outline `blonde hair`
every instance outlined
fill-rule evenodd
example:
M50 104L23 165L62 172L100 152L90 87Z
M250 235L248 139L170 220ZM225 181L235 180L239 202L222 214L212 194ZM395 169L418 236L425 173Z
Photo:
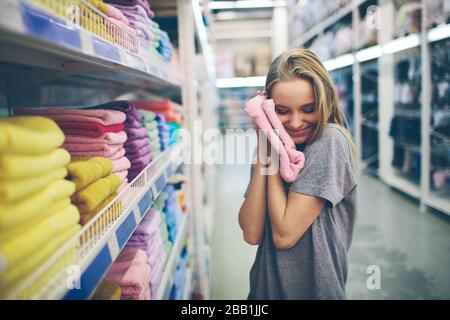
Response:
M350 133L344 126L345 117L339 103L332 79L327 71L316 55L308 49L294 49L285 52L278 56L272 63L269 69L266 80L265 90L268 96L271 97L271 91L275 83L282 81L287 81L297 79L302 79L310 82L314 91L316 102L316 107L320 115L320 117L309 143L316 141L322 135L327 123L333 123L339 125L347 139L352 152L355 154L355 145Z

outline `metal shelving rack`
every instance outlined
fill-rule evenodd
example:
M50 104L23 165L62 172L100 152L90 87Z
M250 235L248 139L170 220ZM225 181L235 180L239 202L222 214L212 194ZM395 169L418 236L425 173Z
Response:
M23 106L76 105L80 106L106 102L126 93L134 91L144 91L182 103L188 128L191 132L198 106L192 60L195 54L194 11L199 9L197 1L172 1L177 10L182 73L178 73L158 57L148 52L146 46L109 21L84 0L73 0L74 4L82 5L101 17L109 28L113 28L117 39L106 41L103 33L97 34L88 30L75 21L53 13L42 6L43 0L0 0L2 7L0 14L0 59L3 63L0 68L0 93L4 98L0 108L10 113L14 107ZM91 297L97 286L153 202L168 182L169 178L182 163L183 156L192 146L180 141L153 160L117 197L38 269L34 272L13 292L8 292L8 298L33 299L87 299ZM198 186L202 174L191 165L186 168L188 172L187 180L188 192L186 217L181 224L172 250L167 260L162 282L157 295L159 299L168 298L174 269L179 259L185 238L193 236L196 244L203 238L202 203L203 191ZM201 263L203 248L194 245L192 250L197 263L189 271L186 288L192 288L193 292L207 298L207 286L204 282L206 271ZM92 89L95 94L81 96L81 101L66 101L45 96L45 91L55 83L61 83L74 90ZM79 280L80 288L69 289L67 283L67 267L78 266L80 274ZM59 1L45 1L45 5L58 5Z
M407 35L394 39L394 26L395 8L393 0L379 0L377 5L382 25L378 30L378 44L359 50L356 36L352 51L324 62L325 67L330 71L338 70L348 67L353 67L354 91L354 99L355 141L359 151L362 146L361 127L363 120L361 113L361 100L362 94L359 82L361 78L361 63L375 61L377 60L378 68L379 116L378 120L379 166L378 174L381 179L390 186L420 201L420 210L425 211L429 206L450 215L450 200L430 191L430 169L431 97L431 75L429 45L434 42L450 38L450 24L444 24L428 29L426 0L421 0L422 24L420 33ZM393 139L388 135L390 122L395 113L394 102L394 55L415 48L420 50L422 74L421 85L422 89L421 110L418 114L422 120L421 131L421 144L419 148L422 158L420 183L416 184L400 176L396 175L391 164L391 160L393 156ZM347 15L352 14L354 37L359 27L356 17L360 14L357 9L367 1L353 0L316 26L291 43L290 47L302 47L310 40L321 33ZM362 153L358 152L358 173L365 167L362 158ZM291 9L290 17L299 8L301 1Z

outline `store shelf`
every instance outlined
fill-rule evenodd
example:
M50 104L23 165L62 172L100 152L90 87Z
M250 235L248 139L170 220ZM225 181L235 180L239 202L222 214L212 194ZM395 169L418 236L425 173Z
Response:
M120 46L114 44L81 27L54 15L34 5L28 1L0 0L1 9L0 16L0 60L15 64L13 66L19 72L15 78L15 69L0 70L0 74L9 81L9 94L16 94L33 85L67 77L81 85L91 85L93 81L100 83L110 82L128 89L132 87L141 88L165 97L171 98L179 102L181 98L181 76L171 68L169 64L161 60L155 55L148 55L133 53ZM138 52L146 52L143 42L137 42ZM35 67L24 70L21 66Z
M174 274L175 269L183 248L184 240L187 234L188 228L188 220L185 216L181 223L174 243L170 254L165 265L165 269L157 295L157 300L169 299L170 291L173 280L172 278Z
M420 197L420 189L418 185L413 183L407 179L397 175L393 175L385 178L386 183L392 187L414 198L419 199Z
M91 296L111 265L117 257L149 208L166 184L169 176L173 174L179 166L183 148L182 143L177 143L154 159L118 196L59 250L39 269L28 278L9 298L14 299L18 298L35 299L87 299ZM79 286L69 290L67 283L68 270L75 265L80 273Z
M450 202L448 194L448 192L445 197L445 195L441 195L435 192L431 192L425 199L425 204L433 208L446 213L446 214L450 215Z
M189 300L191 299L192 291L192 283L193 271L192 267L188 267L186 271L185 286L183 294L183 300Z
M345 6L341 8L333 14L303 33L304 34L293 41L289 47L301 47L308 41L317 35L321 34L325 30L340 20L347 15L352 13L354 6L353 0ZM358 7L368 0L358 0L356 4ZM299 8L295 9L299 11Z
M384 55L401 52L409 49L419 47L420 43L420 39L418 34L412 34L407 36L395 39L383 45L384 46L377 45L357 51L354 55L348 53L326 61L323 63L327 70L331 71L347 67L353 65L355 61L360 62L370 61L371 60L376 59ZM439 26L428 31L428 39L429 43L450 37L450 24Z

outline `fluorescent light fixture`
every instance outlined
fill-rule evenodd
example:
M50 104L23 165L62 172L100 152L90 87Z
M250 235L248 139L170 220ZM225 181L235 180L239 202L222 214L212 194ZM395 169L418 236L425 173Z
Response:
M390 54L416 47L419 45L419 36L416 34L412 34L414 35L411 35L394 40L387 43L383 46L383 52L386 54Z
M345 54L343 55L338 57L334 59L326 60L323 64L327 71L331 71L337 69L343 68L349 66L353 64L355 60L353 54Z
M450 24L446 24L446 25L434 28L435 29L430 30L428 34L428 38L429 42L432 42L444 39L450 37Z
M216 87L219 88L228 88L249 87L264 87L266 78L265 76L260 76L258 77L244 77L228 78L216 79Z
M238 1L212 1L208 3L208 7L212 10L218 10L235 9L270 8L280 6L285 6L287 1L283 1L277 0L279 1L261 0L240 0Z
M356 57L357 61L362 62L368 61L374 59L375 59L381 56L383 52L381 47L378 45L371 47L361 50L356 53Z
M330 71L336 69L334 59L329 59L331 60L328 60L324 62L323 63L324 66L327 71Z

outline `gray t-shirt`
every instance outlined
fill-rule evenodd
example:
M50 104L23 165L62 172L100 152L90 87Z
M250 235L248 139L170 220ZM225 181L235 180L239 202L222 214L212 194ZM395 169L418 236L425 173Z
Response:
M347 255L351 242L356 215L356 181L352 165L353 161L351 149L346 138L339 127L329 123L325 129L323 135L313 143L305 147L304 151L306 159L305 165L295 181L290 184L285 183L286 192L291 191L323 198L327 201L322 211L311 226L294 246L288 249L281 250L274 247L269 216L267 212L263 236L259 245L255 261L250 271L250 291L248 299L346 299L345 288L348 268Z

